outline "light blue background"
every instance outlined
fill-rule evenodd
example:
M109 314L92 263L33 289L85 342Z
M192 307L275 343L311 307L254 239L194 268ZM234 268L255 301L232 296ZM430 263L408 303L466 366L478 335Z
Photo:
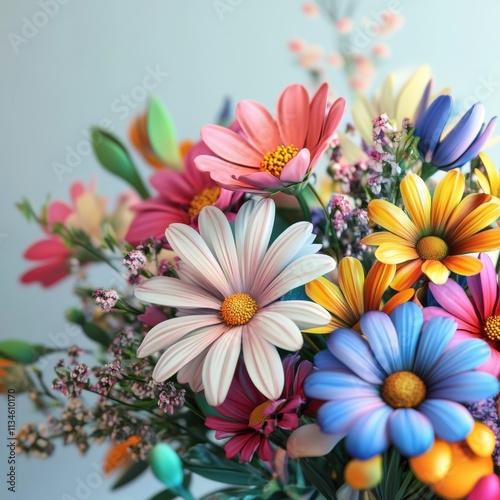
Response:
M28 266L22 258L23 249L42 235L36 225L28 225L13 205L25 195L39 208L49 192L53 199L67 199L70 183L96 177L99 192L109 197L110 205L125 186L100 169L91 154L84 155L81 164L58 180L53 169L54 162L64 162L68 147L76 149L85 138L84 130L108 117L117 135L124 139L131 116L144 107L145 101L132 110L117 110L115 101L141 83L149 65L168 73L154 93L161 97L177 121L180 138L196 138L200 127L213 119L225 95L229 94L236 100L252 97L273 109L277 95L288 83L308 81L304 72L294 66L286 46L289 38L298 37L331 48L332 31L324 20L305 19L300 12L301 0L232 0L235 7L220 19L211 0L169 1L67 0L52 19L15 52L8 38L10 32L20 34L24 24L42 10L37 0L2 0L0 20L0 124L2 181L0 185L0 252L2 293L0 304L1 335L49 343L52 335L65 330L64 309L75 304L69 280L47 291L35 286L23 287L17 279ZM498 63L500 4L493 0L474 2L450 0L407 0L400 3L407 25L390 40L394 57L380 65L379 83L384 72L393 68L405 73L425 62L432 65L438 88L451 85L455 95L465 100L477 94L482 81L493 82L486 96L480 89L489 117L500 111L500 67ZM64 494L76 496L77 479L85 480L94 470L91 462L100 462L105 448L96 447L83 459L73 447L59 448L53 458L43 461L20 457L17 466L18 491L12 498L49 500L65 498ZM94 500L113 498L143 500L163 488L150 474L126 490L110 495L108 479L88 497ZM370 16L382 10L389 2L362 0L358 11ZM6 462L2 445L0 455L0 498L10 498L5 481ZM18 400L18 425L32 419L30 403L24 398ZM340 95L349 95L339 72L330 83ZM6 412L3 398L0 404L0 442L4 442ZM96 286L111 279L103 270L93 276ZM198 481L196 495L209 490L210 485ZM493 158L499 159L499 147L489 150ZM146 177L151 172L144 166L141 170Z

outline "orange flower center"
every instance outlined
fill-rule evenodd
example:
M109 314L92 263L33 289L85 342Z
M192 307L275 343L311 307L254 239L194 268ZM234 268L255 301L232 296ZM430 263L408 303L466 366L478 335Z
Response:
M448 246L445 241L440 238L436 236L425 236L418 241L416 245L416 250L417 252L423 260L436 260L440 261L447 257L448 253Z
M252 426L261 424L266 421L269 420L270 416L264 414L265 409L271 404L271 401L266 401L255 408L251 413L249 417L249 425Z
M416 375L412 372L406 371L398 371L388 376L384 381L381 390L381 397L387 404L394 408L412 408L417 406L425 399L426 393L426 387L423 381Z
M200 193L194 196L190 203L188 210L188 214L191 218L199 214L203 207L212 205L218 200L220 193L220 187L216 186L214 187L206 188Z
M236 326L247 324L258 310L257 302L252 297L245 293L236 293L224 299L220 310L222 319L227 325Z
M274 152L268 152L264 157L261 163L261 171L264 171L270 173L276 177L279 178L282 170L287 163L293 158L297 155L299 150L293 145L285 146L280 144Z
M488 340L496 342L500 342L500 316L491 316L486 319L483 329L484 335Z

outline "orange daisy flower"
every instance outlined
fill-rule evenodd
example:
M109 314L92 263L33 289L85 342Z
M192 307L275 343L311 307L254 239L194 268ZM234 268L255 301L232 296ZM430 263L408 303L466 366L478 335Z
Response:
M325 326L304 330L309 333L326 334L338 328L348 328L360 332L359 320L364 313L371 310L381 310L387 314L391 313L396 306L410 300L414 294L414 289L408 289L400 292L393 297L382 307L382 297L396 274L396 265L387 265L380 262L375 263L365 277L361 261L351 257L346 257L340 260L338 268L339 286L322 277L305 285L306 293L313 301L327 309L332 315L331 321Z
M362 240L363 244L378 246L374 256L383 263L399 265L391 287L397 290L402 290L410 287L424 275L435 284L444 284L451 272L470 277L480 272L483 264L477 257L463 254L491 251L500 248L500 228L487 229L500 215L500 199L487 194L472 194L462 198L465 186L465 178L459 171L451 170L437 185L432 199L427 187L420 177L412 173L408 174L401 183L401 193L404 205L408 215L401 209L385 200L372 200L368 206L368 216L371 221L388 230L373 233Z

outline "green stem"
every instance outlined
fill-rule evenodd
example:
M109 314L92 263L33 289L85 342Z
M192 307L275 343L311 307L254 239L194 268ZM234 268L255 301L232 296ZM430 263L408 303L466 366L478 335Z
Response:
M177 494L186 500L195 500L195 499L189 491L185 489L183 485L181 485L175 488L172 488Z
M295 196L300 206L304 219L309 222L312 220L310 210L306 200L303 193L298 191L295 195Z

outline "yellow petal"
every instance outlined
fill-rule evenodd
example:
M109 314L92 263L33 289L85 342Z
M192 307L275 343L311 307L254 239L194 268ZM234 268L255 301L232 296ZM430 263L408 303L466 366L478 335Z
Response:
M444 229L451 214L460 202L465 186L465 179L463 175L456 170L451 170L437 185L433 195L431 210L431 222L432 234L440 235Z
M358 319L350 309L339 287L323 277L322 277L305 285L305 291L309 298L326 309L348 325L356 323Z
M492 193L489 181L487 177L478 169L476 168L474 172L477 178L478 183L483 192L487 194L491 194Z
M407 289L413 286L420 278L422 274L421 268L423 261L420 259L416 259L416 260L406 263L401 266L399 266L395 276L390 286L395 290L400 291Z
M394 277L396 270L396 265L386 264L376 261L367 274L364 289L364 311L379 310L383 295L389 286Z
M362 239L361 242L366 245L377 246L384 244L389 244L399 246L415 247L415 245L401 237L389 232L385 231L379 231L371 234Z
M450 236L457 226L471 213L476 209L493 199L490 195L482 193L474 193L465 197L458 205L451 215L449 219L442 237L447 240L450 239Z
M493 201L481 205L470 213L459 223L458 223L449 236L448 242L453 245L462 241L488 227L500 217L500 204L495 201Z
M364 291L363 293L365 278L363 268L360 261L351 257L345 257L339 261L339 285L348 304L355 316L359 318L365 312L364 303Z
M449 276L450 272L446 266L442 262L435 260L426 260L422 265L421 269L424 274L435 284L444 284Z
M345 158L350 164L355 164L361 161L366 161L368 158L367 154L352 141L347 135L339 133L338 136L340 143L342 154Z
M493 194L498 197L500 193L500 183L499 174L496 169L491 159L485 153L481 152L479 155L480 159L483 164L487 174L489 182L490 190L489 192L484 189L482 184L480 183L483 190L489 194ZM476 168L476 174L479 178L478 170Z
M386 113L390 119L396 119L396 105L394 95L394 81L395 79L393 74L388 74L383 83L381 91L380 104L380 109L381 113ZM399 128L402 124L398 121L397 125Z
M392 245L388 244L384 244L379 246L375 252L375 257L383 263L388 264L401 264L419 258L419 256L415 249L411 247L401 246L396 247Z
M462 241L453 247L454 253L459 254L477 252L485 252L498 250L500 246L500 228L494 228L476 234Z
M475 422L473 430L465 439L466 442L475 455L483 457L488 457L492 455L495 449L496 441L496 437L492 430L486 425L480 422Z
M431 196L427 187L421 177L420 177L410 172L403 180L401 183L401 193L404 205L414 223L420 230L429 229L430 227Z
M357 490L367 490L373 488L378 485L382 478L382 455L377 455L367 460L361 460L353 459L349 461L344 470L344 478L346 483L353 488Z
M413 119L415 112L423 94L426 86L431 78L431 71L429 66L425 65L418 68L405 84L398 95L396 109L396 119L399 126L405 118Z
M419 237L419 234L416 226L402 210L394 205L384 200L377 200L379 199L370 201L368 208L368 215L370 220L391 232L401 237L410 242L416 243Z
M431 484L441 480L445 477L450 469L452 458L451 446L446 442L437 438L430 449L424 453L418 456L410 458L408 461L413 472L418 479L424 483Z
M373 119L379 115L373 106L363 94L358 93L352 106L352 115L355 126L358 132L367 144L371 144L373 140L372 134L373 128Z
M478 259L474 257L462 255L452 255L454 256L449 256L443 260L443 264L452 272L464 276L472 276L478 274L482 270L483 266L482 262Z
M409 288L400 292L399 292L390 299L386 303L383 308L382 311L387 314L391 314L395 307L409 301L413 298L415 294L415 289Z

